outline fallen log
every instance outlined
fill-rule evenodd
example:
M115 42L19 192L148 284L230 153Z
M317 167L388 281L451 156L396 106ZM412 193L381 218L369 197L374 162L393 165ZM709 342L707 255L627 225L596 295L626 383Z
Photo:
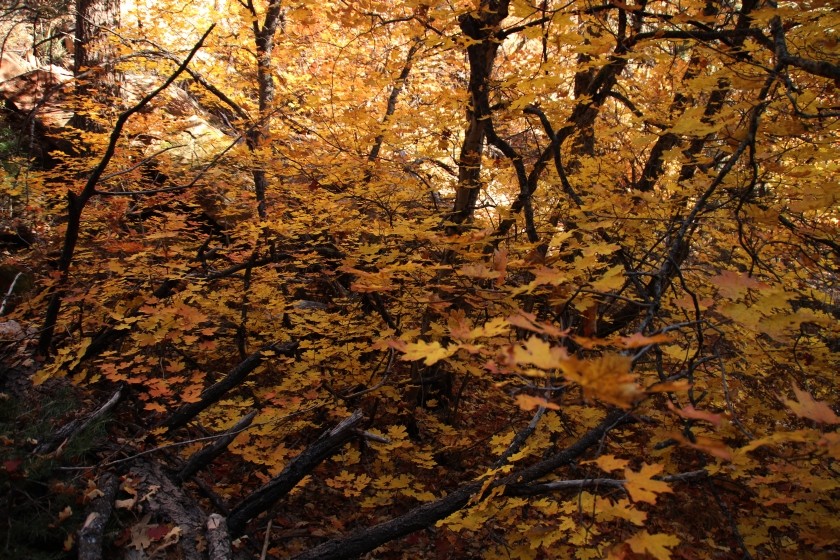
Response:
M293 560L340 560L354 558L396 539L425 528L463 508L473 496L485 487L484 481L475 481L464 485L437 501L424 504L402 515L369 528L358 530L349 535L331 540L294 557ZM494 481L483 490L485 494L498 486L521 485L533 481L558 468L569 464L582 455L587 449L600 441L608 431L623 421L625 413L621 411L613 411L607 418L569 447L530 467L526 468Z
M121 386L103 405L86 417L73 420L58 430L51 438L38 444L32 452L36 454L43 454L54 453L55 456L59 455L69 442L82 432L95 421L103 417L118 404L123 395L123 389Z
M226 393L243 382L247 376L257 368L268 351L285 356L291 355L297 348L297 341L279 344L273 344L252 354L228 372L224 378L202 392L198 401L184 405L177 410L168 418L162 422L161 426L165 427L172 431L185 425L201 412L216 402Z
M201 551L204 547L202 535L206 520L205 516L194 500L185 495L163 470L159 464L138 461L130 472L131 477L139 480L138 493L148 498L143 502L147 512L159 519L166 519L178 527L180 535L178 542L182 559L187 560L205 560Z
M362 411L358 410L331 430L323 434L305 450L291 461L282 472L262 487L247 497L234 508L228 518L228 524L231 535L235 538L242 535L248 522L271 507L277 500L291 491L302 478L308 474L324 460L338 451L348 441L357 434L356 429L363 419Z
M226 519L219 514L213 513L208 517L207 524L208 560L229 560L232 556L231 542Z
M111 516L119 483L118 477L111 473L104 473L98 483L98 489L102 494L92 500L88 507L84 523L78 534L78 560L101 560L103 551L104 530Z
M175 477L176 481L181 484L192 477L195 473L204 468L227 449L229 445L235 438L240 433L249 426L257 414L257 410L253 410L247 415L241 419L231 428L219 436L217 440L211 444L206 446L191 456Z

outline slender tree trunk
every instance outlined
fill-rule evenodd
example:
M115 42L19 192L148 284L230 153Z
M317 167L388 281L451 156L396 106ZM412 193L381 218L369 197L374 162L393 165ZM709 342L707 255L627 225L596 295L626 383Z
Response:
M273 79L272 56L275 35L282 21L282 0L271 0L267 7L263 24L261 29L256 21L257 14L253 4L249 2L248 7L255 19L254 28L257 57L257 70L259 109L259 123L248 133L247 142L252 152L256 153L258 148L266 142L271 133L270 123L272 106L275 94L275 88ZM257 201L258 216L263 220L267 217L266 204L266 193L268 182L266 171L262 165L258 164L252 171Z
M467 111L467 125L460 153L458 183L455 203L449 220L460 225L472 217L479 194L482 151L490 122L489 83L499 45L497 34L500 24L508 15L509 0L482 0L478 12L461 15L459 19L461 29L466 37L473 41L467 48L470 71L470 76L468 88L470 99ZM455 233L457 228L452 229L451 233Z

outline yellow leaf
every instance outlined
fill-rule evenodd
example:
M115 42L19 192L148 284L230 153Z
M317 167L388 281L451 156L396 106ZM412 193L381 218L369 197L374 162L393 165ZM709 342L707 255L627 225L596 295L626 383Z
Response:
M647 513L635 508L633 504L626 498L622 498L614 503L609 505L599 512L599 516L608 521L616 518L623 519L638 526L644 526L647 517Z
M819 401L815 401L808 392L801 390L794 382L793 389L797 401L794 401L781 397L781 401L798 416L822 423L833 424L840 423L840 418L825 402Z
M491 270L480 264L469 264L461 267L458 271L459 275L481 279L498 279L500 276L500 272Z
M426 365L431 365L441 360L452 356L458 349L458 345L453 344L445 348L437 341L429 343L421 340L413 343L406 343L404 353L401 360L412 361L423 359Z
M676 536L665 534L649 534L647 531L643 530L638 533L626 541L635 554L642 554L646 553L652 556L658 560L670 560L672 551L668 550L678 545L681 541Z
M623 276L624 267L620 265L616 265L608 270L606 272L601 278L591 283L592 289L601 292L609 292L609 291L621 288L624 284L624 274Z
M515 363L522 364L531 364L546 371L560 367L567 357L567 353L564 348L558 347L551 347L548 343L537 337L531 337L526 342L524 346L515 346L513 353L513 359Z
M60 513L59 511L58 519L58 523L61 523L72 515L72 509L68 504Z
M763 446L790 443L805 443L817 441L821 435L817 430L809 429L804 430L798 430L790 432L776 432L772 434L752 441L748 444L738 449L739 455L756 449Z
M661 473L663 469L662 464L657 464L649 465L644 463L640 471L635 472L628 468L625 471L625 477L626 481L624 486L633 501L640 501L655 504L658 493L667 493L672 491L669 485L662 481L651 478Z
M610 472L615 470L627 468L629 461L615 457L614 455L601 455L597 459L583 462L585 463L594 463L602 470L606 472Z

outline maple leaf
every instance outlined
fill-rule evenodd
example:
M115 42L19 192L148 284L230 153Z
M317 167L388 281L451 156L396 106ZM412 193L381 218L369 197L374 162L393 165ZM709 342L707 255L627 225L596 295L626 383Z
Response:
M528 411L533 410L541 406L547 409L554 410L560 410L560 406L554 403L547 401L546 399L525 394L518 394L515 399L518 406L522 409Z
M624 266L618 265L611 268L598 280L591 283L592 289L602 292L608 292L622 287L624 283Z
M496 249L493 254L493 269L498 272L498 276L495 282L496 287L502 287L505 282L506 271L508 262L508 251L505 247L501 249Z
M819 446L825 447L828 455L836 460L840 460L840 433L835 432L833 433L829 433L823 434L822 438L817 442Z
M708 280L711 284L717 286L719 292L723 297L734 300L737 299L746 293L749 288L755 290L768 288L769 286L745 274L726 270Z
M625 468L625 477L626 481L624 487L633 501L655 504L657 499L657 494L672 492L668 483L651 478L662 472L664 467L660 464L656 464L650 465L644 462L639 472L633 472L630 468Z
M69 518L72 514L72 508L68 505L59 513L57 522L60 523Z
M558 338L568 335L569 329L562 330L549 323L537 321L536 315L518 309L518 313L507 318L507 322L512 325L529 331Z
M632 358L617 354L608 354L599 358L588 360L569 359L563 362L560 366L566 378L579 384L587 398L595 398L604 402L624 408L629 408L645 394L636 382L636 376L631 372Z
M491 320L484 324L475 328L470 331L470 336L472 339L486 337L492 337L505 334L510 330L503 318L499 317Z
M683 418L707 421L717 427L721 424L724 417L720 414L697 410L692 405L688 404L678 409L670 400L667 403L668 408Z
M552 346L538 337L532 336L526 341L524 345L518 345L513 348L512 359L514 364L531 364L541 369L550 370L560 367L566 360L568 356L565 348Z
M424 360L424 365L431 365L443 359L450 357L459 349L459 345L453 344L445 348L440 343L436 341L429 343L421 340L413 343L406 343L403 355L401 359L407 361Z
M15 458L13 459L5 460L3 464L4 470L8 473L15 473L19 470L20 466L23 462L22 459Z
M599 517L603 517L604 520L609 520L617 518L626 520L638 526L643 526L647 518L647 513L638 509L625 497L611 504L599 512Z
M696 435L693 436L694 442L688 439L680 433L673 433L672 438L680 442L684 446L699 450L726 461L732 461L733 457L732 451L722 441L704 436Z
M691 384L686 380L681 380L658 383L654 384L645 390L649 393L666 392L682 392L687 391L691 388Z
M671 342L671 337L667 334L658 334L651 336L645 336L640 331L627 337L621 337L620 339L622 347L629 349L632 348L642 347L654 344Z
M625 469L629 464L628 460L618 458L613 455L601 455L596 459L584 462L584 464L591 463L595 463L602 471L609 472L620 469Z
M459 275L480 279L500 279L500 271L491 270L480 264L469 264L461 267L458 271Z
M815 401L809 393L800 389L795 382L792 386L796 402L780 396L781 401L799 417L806 418L817 422L831 424L836 424L840 423L840 418L825 402L819 401Z
M649 534L646 530L642 530L626 541L635 554L648 554L659 560L670 560L672 552L668 549L678 546L681 541L676 536L665 534Z
M143 550L149 547L152 543L148 533L150 528L152 527L149 523L151 516L150 514L146 514L143 518L131 527L131 541L130 545L137 550Z

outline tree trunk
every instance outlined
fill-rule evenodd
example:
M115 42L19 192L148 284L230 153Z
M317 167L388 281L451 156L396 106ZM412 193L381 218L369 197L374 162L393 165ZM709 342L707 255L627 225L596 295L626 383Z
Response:
M472 217L478 197L480 186L481 158L490 118L489 83L500 42L496 36L502 21L508 16L509 0L482 0L478 12L462 15L459 19L460 26L465 36L474 41L467 48L470 70L469 90L470 102L467 111L467 128L465 132L459 160L458 186L456 192L456 200L449 220L459 225Z
M76 92L80 102L90 97L109 105L108 98L117 98L119 94L118 81L114 72L113 63L115 52L108 40L108 31L116 28L119 24L120 7L119 0L76 0L76 13L74 63L74 73L79 79L76 86ZM68 124L77 129L92 131L101 131L105 129L88 114L83 112L74 114Z
M76 0L76 17L74 63L74 73L79 74L87 69L107 63L114 58L114 50L108 43L107 33L118 26L120 10L119 0Z

